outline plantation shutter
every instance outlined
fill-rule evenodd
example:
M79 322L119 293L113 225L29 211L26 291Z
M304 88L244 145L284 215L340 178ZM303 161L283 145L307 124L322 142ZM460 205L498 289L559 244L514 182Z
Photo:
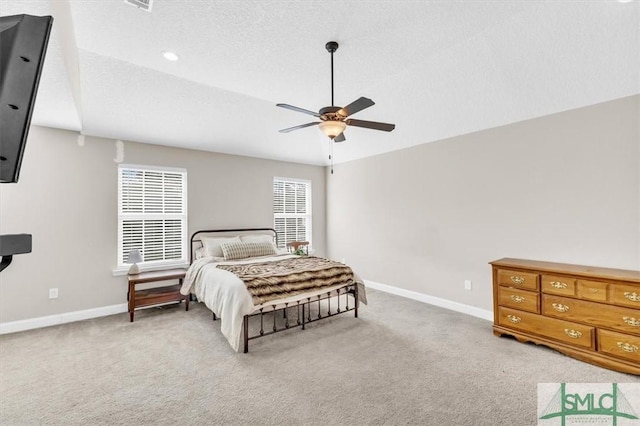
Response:
M143 264L158 265L177 263L187 263L186 246L187 236L186 171L182 169L171 169L124 165L119 167L119 214L118 265L125 266L129 251L139 249L143 259Z
M278 244L280 248L285 247L286 243L292 241L307 241L311 244L311 182L281 178L274 178L273 195L274 227L278 235Z

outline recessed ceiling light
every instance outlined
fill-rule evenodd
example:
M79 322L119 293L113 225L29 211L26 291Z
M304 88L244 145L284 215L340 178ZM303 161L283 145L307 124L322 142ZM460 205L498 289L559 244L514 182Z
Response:
M176 61L179 59L178 55L174 53L169 51L164 51L163 54L164 58L170 61Z
M618 2L623 3L629 3L633 1L634 0L618 0Z

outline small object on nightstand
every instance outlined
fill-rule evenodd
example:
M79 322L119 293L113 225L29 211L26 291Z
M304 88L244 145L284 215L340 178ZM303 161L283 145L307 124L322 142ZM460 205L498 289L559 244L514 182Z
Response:
M141 307L162 304L174 301L180 303L185 300L185 310L189 311L189 295L185 296L179 293L186 273L186 269L171 269L173 270L148 271L128 276L128 307L131 323L134 319L134 312L136 308ZM138 284L167 281L178 280L178 284L166 284L163 286L140 290L134 288Z
M291 241L286 244L287 249L290 253L295 254L300 256L304 256L308 255L308 248L309 242L305 241Z
M143 261L140 251L138 249L134 249L129 252L127 259L127 263L128 263L132 264L128 272L128 275L132 275L137 274L140 272L137 263L139 263Z

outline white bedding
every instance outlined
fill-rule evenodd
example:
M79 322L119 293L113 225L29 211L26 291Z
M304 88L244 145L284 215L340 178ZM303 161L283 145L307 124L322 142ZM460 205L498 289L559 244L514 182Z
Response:
M220 318L221 324L221 331L235 351L239 350L242 339L244 316L259 310L264 305L254 305L251 295L243 282L234 274L226 270L218 269L217 265L276 261L297 256L288 254L283 254L274 256L265 256L233 261L222 261L218 258L206 257L195 260L187 271L181 290L182 295L193 294ZM338 285L284 299L277 300L278 304L290 303L305 298L328 292L342 286ZM366 294L362 281L357 277L359 300L366 304ZM271 306L277 301L270 301L267 306Z

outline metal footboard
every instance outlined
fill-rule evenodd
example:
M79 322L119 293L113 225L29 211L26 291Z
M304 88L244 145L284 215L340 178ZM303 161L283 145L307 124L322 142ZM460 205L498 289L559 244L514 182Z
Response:
M255 339L291 329L299 326L304 330L307 324L347 312L353 311L357 319L359 305L357 284L353 283L328 292L294 302L284 304L284 307L277 307L282 304L275 304L261 308L258 312L244 316L243 325L244 353L248 353L249 341ZM259 331L250 336L249 324L250 319L259 317L260 325ZM280 311L285 322L278 321ZM354 298L350 306L349 298ZM294 312L293 319L290 313Z

